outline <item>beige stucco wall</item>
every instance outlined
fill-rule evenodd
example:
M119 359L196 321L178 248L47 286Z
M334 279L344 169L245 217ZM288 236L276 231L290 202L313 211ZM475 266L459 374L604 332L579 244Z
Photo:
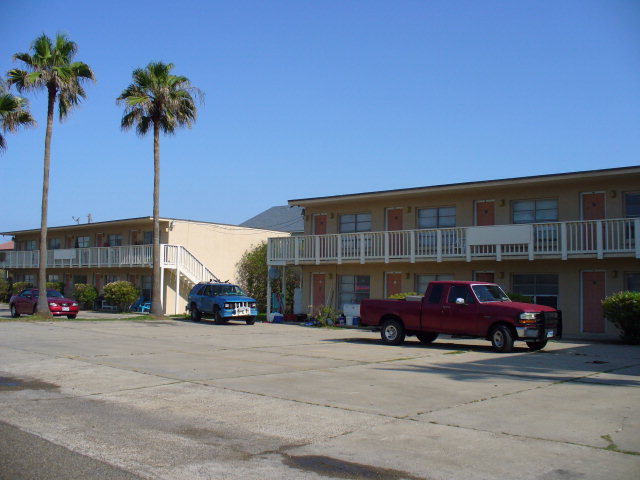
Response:
M456 186L443 189L427 189L417 193L411 192L393 192L360 196L321 199L309 202L301 201L292 203L305 207L305 234L313 234L313 214L327 213L327 233L338 233L340 214L372 213L372 231L385 230L386 208L401 207L403 212L404 229L416 229L417 211L421 208L456 206L456 225L462 227L475 225L475 205L476 201L495 200L495 224L511 224L511 204L517 200L540 199L558 199L559 221L581 220L581 193L605 192L605 209L607 218L624 218L624 193L640 191L640 173L624 175L609 176L598 178L576 178L511 184L496 186L475 185L471 186Z

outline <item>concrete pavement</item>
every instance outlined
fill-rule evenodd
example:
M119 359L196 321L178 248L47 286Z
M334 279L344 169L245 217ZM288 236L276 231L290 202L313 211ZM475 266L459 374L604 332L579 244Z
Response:
M361 478L418 479L624 479L640 477L640 347L556 341L537 354L520 347L512 354L494 354L488 341L443 339L428 347L411 340L399 347L381 345L377 334L355 330L329 330L277 324L215 324L171 320L124 322L0 322L0 421L70 452L143 478L180 479Z

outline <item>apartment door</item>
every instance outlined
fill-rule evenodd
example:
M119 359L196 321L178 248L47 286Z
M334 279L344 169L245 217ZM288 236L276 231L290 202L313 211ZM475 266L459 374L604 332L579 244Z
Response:
M476 226L488 226L495 225L495 203L492 199L491 201L480 201L476 202Z
M604 192L597 192L593 193L581 193L582 200L581 204L583 220L600 220L605 218L605 197ZM597 249L597 225L593 224L585 224L582 236L582 249L588 251L593 251Z
M103 247L103 233L97 233L96 236L96 246L99 247Z
M326 283L325 274L312 274L312 297L313 313L315 314L326 301Z
M392 257L398 257L404 254L403 242L404 237L402 233L398 231L403 229L403 208L388 208L386 211L386 229L390 232L398 232L396 233L389 233L389 255Z
M495 276L494 272L475 272L474 276L475 280L475 281L482 282L495 283Z
M327 231L327 214L317 214L312 218L314 218L313 231L314 235L326 235ZM328 239L326 237L322 237L319 239L320 245L320 257L325 257L327 250L327 243Z
M391 296L402 292L402 273L390 272L385 274L386 277L385 282L385 290L387 298Z
M588 272L582 273L582 329L584 333L605 333L605 320L602 308L601 302L605 297L605 272Z

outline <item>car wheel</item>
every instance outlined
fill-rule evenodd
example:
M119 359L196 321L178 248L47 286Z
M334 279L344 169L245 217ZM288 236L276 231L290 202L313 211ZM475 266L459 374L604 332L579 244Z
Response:
M76 315L67 315L67 318L70 319L75 319L76 317Z
M222 316L219 309L216 309L214 313L214 323L217 324L222 324L226 323L226 320Z
M199 322L201 320L202 316L201 312L200 312L195 304L191 304L190 314L191 320L195 322Z
M547 344L547 340L542 340L544 341L536 341L526 342L527 345L529 349L533 351L537 351L543 349Z
M16 306L12 304L10 307L11 317L16 318L20 317L20 315L17 311Z
M426 332L418 332L420 333L416 333L416 336L422 344L429 344L436 340L438 336L438 333Z
M394 345L401 345L404 341L405 336L406 334L405 329L401 322L397 320L393 319L389 319L383 323L381 332L381 336L382 340L385 344Z
M249 325L253 325L255 322L255 317L250 317L246 319L246 324Z
M506 353L511 352L513 347L514 339L513 335L511 331L507 326L503 325L499 325L494 327L490 335L491 340L493 348L498 352L502 353Z

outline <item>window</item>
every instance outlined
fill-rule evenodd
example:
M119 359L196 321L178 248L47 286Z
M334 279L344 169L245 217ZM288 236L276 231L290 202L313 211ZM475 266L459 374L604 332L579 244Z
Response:
M454 280L454 276L447 274L417 274L416 277L416 292L421 293L426 292L427 287L430 282L440 280Z
M533 303L550 306L557 309L558 303L558 294L559 290L558 281L558 275L554 274L513 274L513 292L519 294L531 297Z
M444 288L444 284L435 284L431 291L428 299L428 303L433 304L439 304L441 299Z
M37 241L35 240L27 240L25 243L25 250L30 251L38 250L37 249Z
M118 280L118 276L110 275L105 275L105 285L106 285L113 282L117 282Z
M34 274L26 274L24 275L24 279L23 281L31 284L32 285L37 286L37 284L36 279Z
M630 218L636 218L640 217L640 193L626 193L625 196L625 217Z
M143 244L147 245L148 244L152 244L153 242L153 231L145 231L143 234Z
M61 276L58 274L48 274L47 277L47 281L50 282L58 282L62 281Z
M341 275L339 283L340 307L341 309L346 304L360 304L362 299L366 299L370 297L370 276L354 275Z
M152 285L152 276L142 276L142 288L141 293L147 301L151 299Z
M371 231L371 214L367 213L363 213L359 214L349 214L340 216L340 233L368 232Z
M640 273L628 273L625 277L625 290L631 291L640 292Z
M429 208L419 209L417 212L418 217L417 222L419 229L456 227L456 207L439 207L437 208Z
M61 247L61 240L58 238L50 238L48 241L48 248L51 249L60 249Z
M116 246L122 246L122 235L120 234L109 234L108 237L108 242L109 246L113 247Z
M456 303L457 298L462 298L466 304L472 304L476 302L469 288L465 285L455 285L450 288L449 293L447 300L448 303Z
M74 275L73 278L73 283L74 285L79 284L87 284L87 276L85 275Z
M88 236L81 236L76 238L76 248L88 248L90 245L90 241Z
M516 201L512 203L512 223L517 224L552 222L558 221L558 202L554 199L548 199L544 200L538 200Z

